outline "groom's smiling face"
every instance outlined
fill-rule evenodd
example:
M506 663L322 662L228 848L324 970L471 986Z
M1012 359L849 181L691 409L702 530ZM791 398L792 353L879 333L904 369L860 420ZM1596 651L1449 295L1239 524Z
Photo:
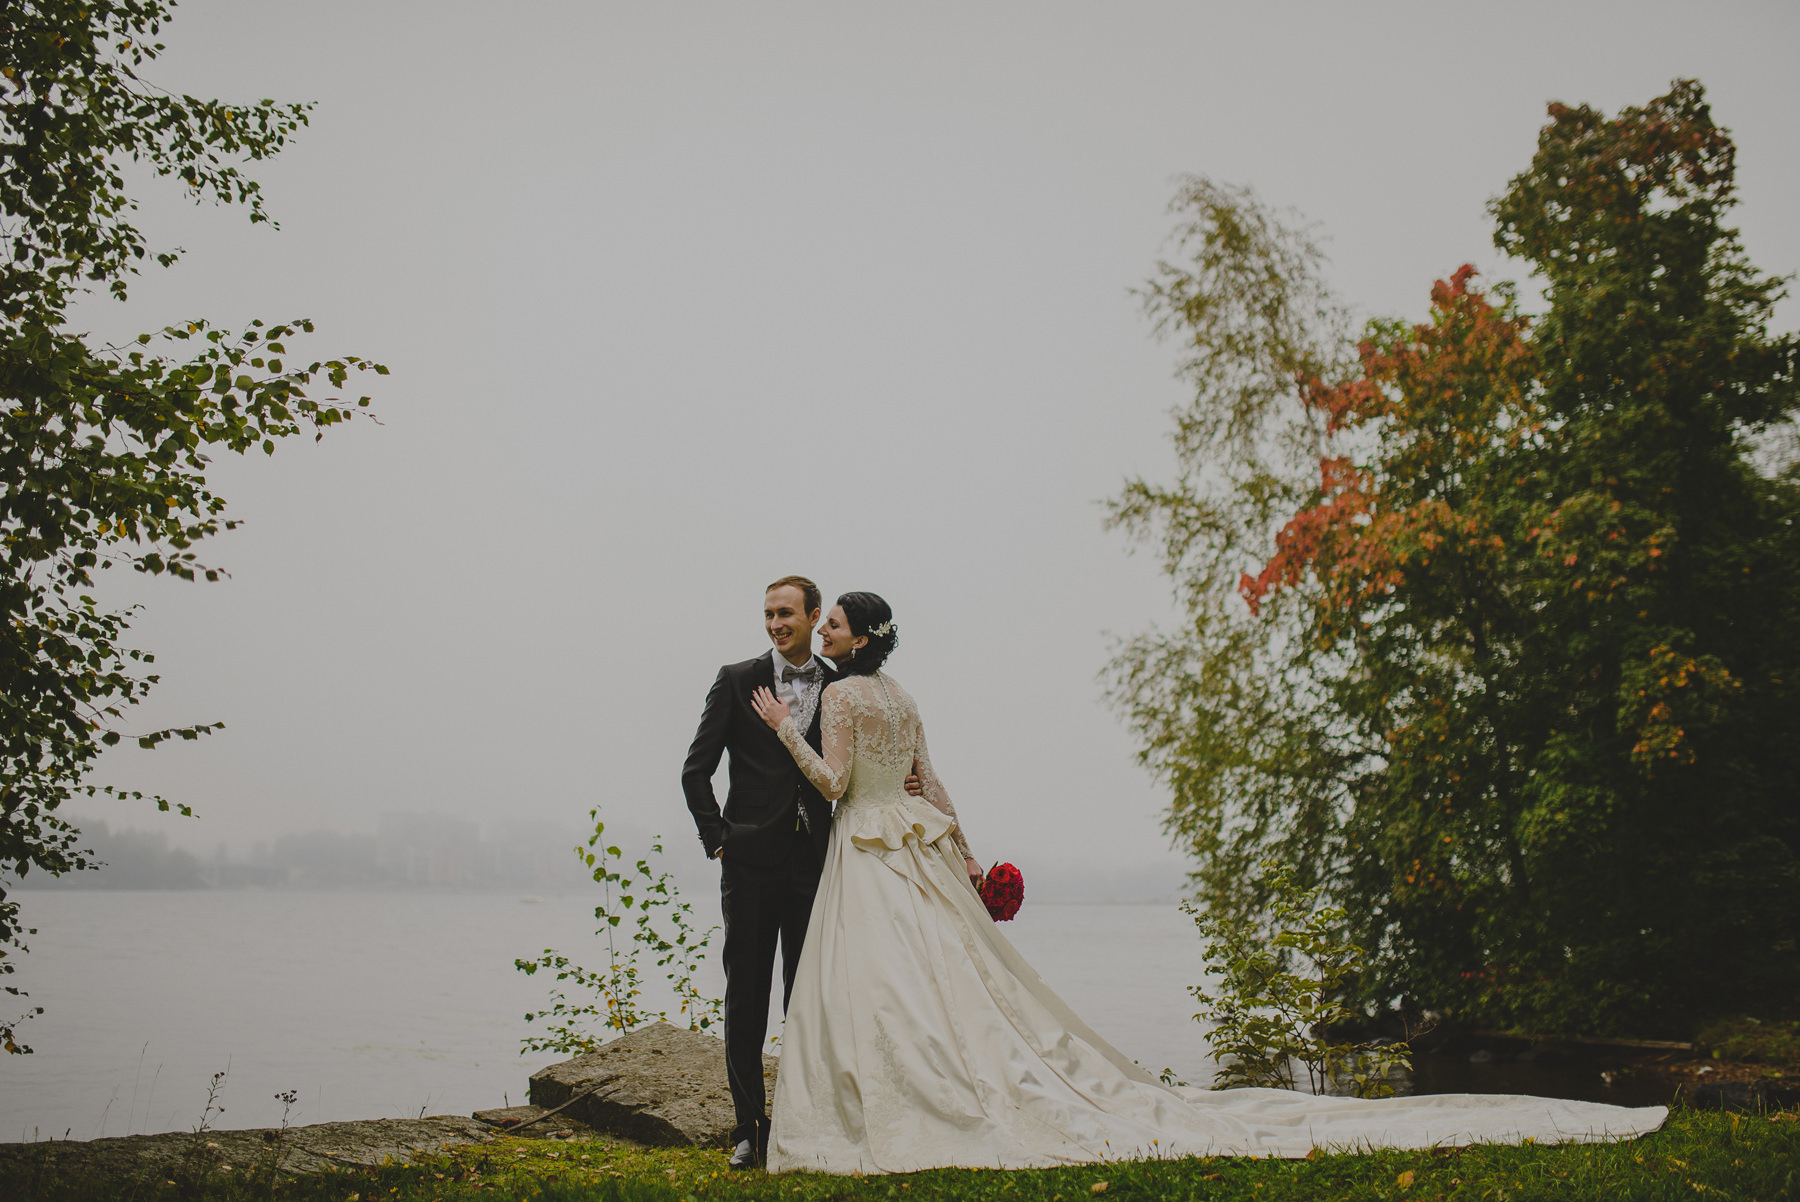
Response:
M765 597L765 626L771 640L782 656L797 665L804 664L811 655L811 637L820 616L819 610L805 611L805 596L798 586L784 585L768 591Z

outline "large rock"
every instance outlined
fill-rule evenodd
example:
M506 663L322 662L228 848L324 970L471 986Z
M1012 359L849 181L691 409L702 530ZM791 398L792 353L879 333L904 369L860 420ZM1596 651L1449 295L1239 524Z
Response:
M652 1145L720 1146L727 1142L736 1124L728 1084L723 1042L711 1035L685 1030L664 1022L634 1031L587 1054L542 1069L530 1078L529 1101L550 1111L585 1093L564 1112L586 1125ZM766 1095L772 1098L777 1064L775 1057L762 1057Z

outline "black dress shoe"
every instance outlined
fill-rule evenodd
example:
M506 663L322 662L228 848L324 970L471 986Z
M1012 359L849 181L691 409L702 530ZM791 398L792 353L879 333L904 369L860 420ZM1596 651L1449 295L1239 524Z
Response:
M758 1153L758 1141L745 1139L738 1142L728 1162L728 1168L732 1170L748 1170L758 1167L760 1160Z

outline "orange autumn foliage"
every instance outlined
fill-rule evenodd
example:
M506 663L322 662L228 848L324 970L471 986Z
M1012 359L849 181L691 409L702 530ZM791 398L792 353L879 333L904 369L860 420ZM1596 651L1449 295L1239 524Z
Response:
M1275 551L1257 575L1243 574L1238 589L1254 615L1269 597L1312 573L1322 586L1324 607L1342 613L1387 593L1402 582L1409 567L1426 564L1442 549L1473 553L1501 550L1503 541L1480 506L1460 505L1454 464L1486 453L1496 439L1509 446L1535 434L1542 422L1530 399L1532 355L1525 318L1498 307L1468 285L1475 268L1466 265L1431 289L1433 319L1382 342L1365 338L1358 347L1362 375L1330 386L1316 379L1300 381L1304 404L1323 415L1328 435L1337 436L1375 426L1382 454L1380 463L1362 468L1348 455L1322 457L1317 503L1295 515L1277 534Z

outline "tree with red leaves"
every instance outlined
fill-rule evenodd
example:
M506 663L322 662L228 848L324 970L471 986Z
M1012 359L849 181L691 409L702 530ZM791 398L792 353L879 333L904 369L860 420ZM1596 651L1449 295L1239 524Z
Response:
M1239 473L1218 458L1230 445L1186 436L1243 399L1204 380L1176 438L1188 476L1177 489L1130 484L1114 516L1141 534L1162 536L1163 565L1183 587L1192 628L1129 643L1115 664L1115 691L1174 796L1168 826L1196 852L1203 891L1214 904L1242 910L1261 904L1245 864L1272 849L1336 894L1360 944L1380 950L1357 992L1362 1004L1436 1011L1474 1022L1569 1032L1679 1030L1718 1010L1785 1010L1800 1002L1800 695L1800 466L1774 449L1800 413L1796 338L1766 333L1782 282L1754 272L1722 217L1733 202L1734 147L1693 82L1677 82L1669 94L1608 119L1590 109L1553 105L1533 163L1492 206L1499 248L1532 264L1546 308L1528 317L1506 284L1481 292L1468 265L1434 287L1427 322L1373 322L1350 355L1292 365L1282 388L1272 358L1251 447L1288 446L1281 464ZM1167 267L1148 295L1155 314L1205 348L1256 347L1211 325L1220 302L1173 307L1168 297L1220 287L1222 276Z

